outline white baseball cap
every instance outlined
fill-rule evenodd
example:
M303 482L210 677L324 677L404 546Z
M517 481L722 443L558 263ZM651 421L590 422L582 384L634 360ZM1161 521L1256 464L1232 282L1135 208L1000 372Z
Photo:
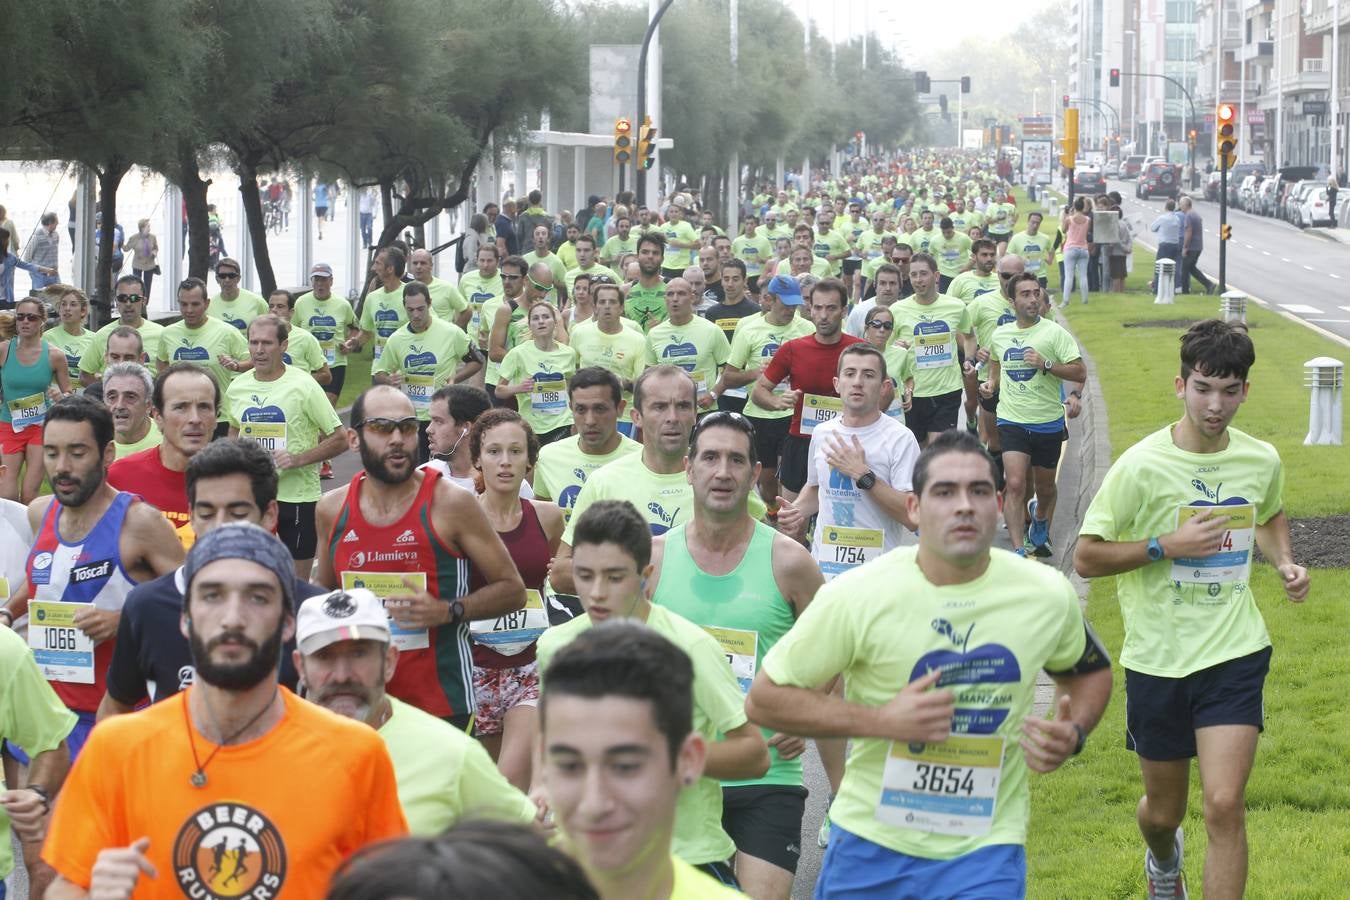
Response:
M381 600L370 590L362 588L347 590L339 589L323 595L316 595L305 600L299 610L296 635L297 646L302 654L308 656L335 642L346 640L372 640L389 642L391 635L388 617Z

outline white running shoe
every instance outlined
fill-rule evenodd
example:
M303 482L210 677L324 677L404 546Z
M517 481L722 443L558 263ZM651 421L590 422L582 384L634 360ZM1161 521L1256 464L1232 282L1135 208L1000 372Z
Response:
M1178 827L1175 838L1176 860L1172 868L1165 870L1158 866L1150 850L1146 850L1145 870L1149 900L1187 900L1188 896L1183 869L1184 832Z

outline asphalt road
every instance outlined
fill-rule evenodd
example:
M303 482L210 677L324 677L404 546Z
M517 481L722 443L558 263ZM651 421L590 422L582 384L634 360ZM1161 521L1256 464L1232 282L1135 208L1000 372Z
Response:
M1282 220L1253 215L1230 208L1227 219L1233 230L1226 262L1227 288L1240 290L1276 311L1285 312L1344 339L1350 339L1350 246L1336 238L1350 239L1350 229L1337 229L1335 237L1325 228L1300 230ZM1138 217L1144 227L1136 230L1136 236L1151 246L1157 245L1147 227L1163 210L1165 198L1142 200L1134 198L1135 181L1110 181L1110 188L1121 192L1126 217ZM1204 220L1204 250L1200 260L1201 268L1213 281L1218 277L1219 204L1197 199L1196 208Z

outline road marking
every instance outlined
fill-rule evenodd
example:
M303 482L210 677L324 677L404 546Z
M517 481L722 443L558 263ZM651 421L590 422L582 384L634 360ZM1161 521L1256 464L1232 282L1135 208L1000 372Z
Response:
M1323 311L1319 308L1301 304L1285 304L1283 303L1279 305L1286 310L1294 313L1303 315L1312 314L1321 314Z
M1339 307L1339 308L1345 311L1350 312L1350 306L1346 305L1343 305Z
M1312 267L1305 264L1303 268L1308 271L1315 271Z
M1338 323L1350 323L1350 319L1337 319L1315 318L1311 318L1306 321L1313 322Z
M1272 255L1270 251L1262 251L1263 255L1267 256L1271 256Z
M1291 260L1287 258L1281 258L1281 262L1287 263L1291 262Z
M1334 279L1340 279L1341 276L1337 274L1333 273L1329 273L1329 277L1333 278Z

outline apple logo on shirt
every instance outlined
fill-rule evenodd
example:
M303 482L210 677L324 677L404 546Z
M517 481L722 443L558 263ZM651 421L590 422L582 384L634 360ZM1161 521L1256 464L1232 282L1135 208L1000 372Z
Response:
M697 346L689 342L668 344L662 351L662 359L671 362L690 372L695 369L698 352Z
M409 370L421 367L430 367L434 368L437 364L437 358L434 352L422 350L418 345L412 345L404 359L404 368Z
M1011 693L1000 690L992 685L1018 685L1022 679L1020 666L1014 653L1006 646L996 643L981 644L969 650L970 641L977 626L974 621L963 630L946 619L938 617L929 623L934 631L952 643L957 650L934 650L922 655L911 671L910 681L937 669L943 671L936 687L943 688L958 685L991 685L973 699L970 692L958 691L952 726L953 733L987 734L995 732L1008 716L1012 703ZM977 700L969 706L961 706L962 701Z
M250 399L254 405L246 408L240 417L240 422L286 422L285 416L281 408L275 405L267 405L265 399L253 394Z
M193 345L186 340L188 339L183 339L183 344L174 351L174 359L177 361L188 361L192 362L209 361L210 357L209 351L203 347Z

